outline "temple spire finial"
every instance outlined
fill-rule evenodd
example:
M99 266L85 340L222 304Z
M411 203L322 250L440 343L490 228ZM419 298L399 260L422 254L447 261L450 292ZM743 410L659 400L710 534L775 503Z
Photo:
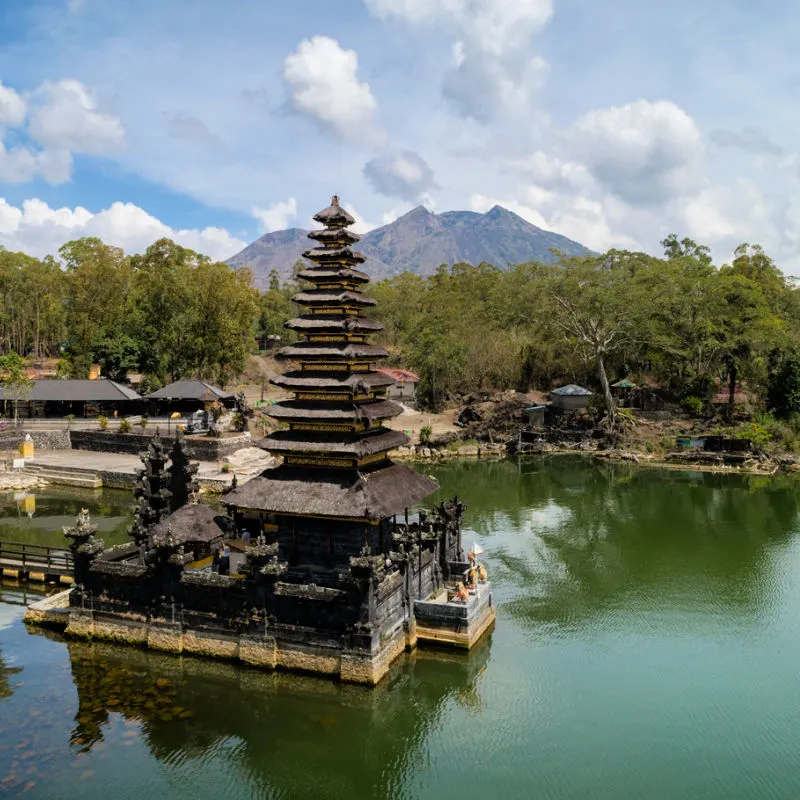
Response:
M339 196L335 194L335 195L332 196L331 205L334 206L339 206Z

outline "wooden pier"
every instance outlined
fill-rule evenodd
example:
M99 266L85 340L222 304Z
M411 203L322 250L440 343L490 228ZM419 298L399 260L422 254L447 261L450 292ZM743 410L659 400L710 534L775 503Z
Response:
M0 541L0 573L1 577L41 582L56 582L67 585L72 584L74 571L73 554L67 549L28 543Z

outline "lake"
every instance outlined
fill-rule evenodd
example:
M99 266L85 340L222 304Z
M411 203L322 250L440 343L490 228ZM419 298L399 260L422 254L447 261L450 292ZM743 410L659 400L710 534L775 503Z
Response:
M657 470L571 458L550 459L422 466L421 471L439 478L441 498L456 492L468 502L465 541L483 545L498 610L496 630L469 656L423 649L404 658L376 690L103 644L68 642L56 634L26 629L20 621L27 598L20 587L0 587L0 795L40 798L355 798L584 798L604 800L800 798L800 485L796 480ZM37 536L48 536L45 508L51 509L57 529L91 496L57 502L48 489L31 520L9 503L1 532ZM114 530L124 532L131 495L105 497Z

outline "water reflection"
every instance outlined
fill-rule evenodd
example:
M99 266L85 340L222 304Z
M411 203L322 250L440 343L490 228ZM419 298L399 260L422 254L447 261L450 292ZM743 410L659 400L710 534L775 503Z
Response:
M468 656L421 651L406 658L379 687L373 690L307 677L243 669L226 663L168 656L101 643L67 642L72 676L79 697L70 742L72 749L87 753L103 741L113 714L121 715L126 725L137 724L127 736L140 735L154 758L176 769L221 757L247 784L238 783L242 796L330 797L405 797L407 776L425 755L427 737L439 724L447 704L455 703L474 713L483 708L477 681L489 661L490 641Z
M446 465L435 471L444 493L456 486L469 501L465 523L485 538L495 580L505 586L498 595L508 613L526 627L546 622L569 626L593 621L626 601L656 612L653 597L677 610L714 606L742 615L757 615L774 602L775 583L771 554L796 532L799 504L796 478L786 476L770 478L642 469L632 465L588 462L584 459L561 458L476 464Z
M95 490L70 487L49 486L31 493L0 493L0 539L60 547L65 544L61 527L73 524L77 513L83 508L88 508L106 544L111 545L125 541L132 516L133 501L130 492L115 490Z

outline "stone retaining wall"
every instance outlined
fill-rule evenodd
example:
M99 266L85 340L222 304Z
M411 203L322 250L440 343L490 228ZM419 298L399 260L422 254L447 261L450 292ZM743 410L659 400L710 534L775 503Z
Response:
M125 434L114 431L73 430L69 432L72 448L91 451L138 454L146 450L153 434L129 433ZM186 438L187 447L190 457L203 461L218 461L238 450L251 446L252 441L250 433L243 433L235 436L220 438L202 436L196 437L190 436ZM170 447L175 436L162 435L164 443Z
M36 430L14 429L12 430L0 431L0 450L17 450L26 436L29 434L36 450L66 450L71 449L70 431L64 430Z

